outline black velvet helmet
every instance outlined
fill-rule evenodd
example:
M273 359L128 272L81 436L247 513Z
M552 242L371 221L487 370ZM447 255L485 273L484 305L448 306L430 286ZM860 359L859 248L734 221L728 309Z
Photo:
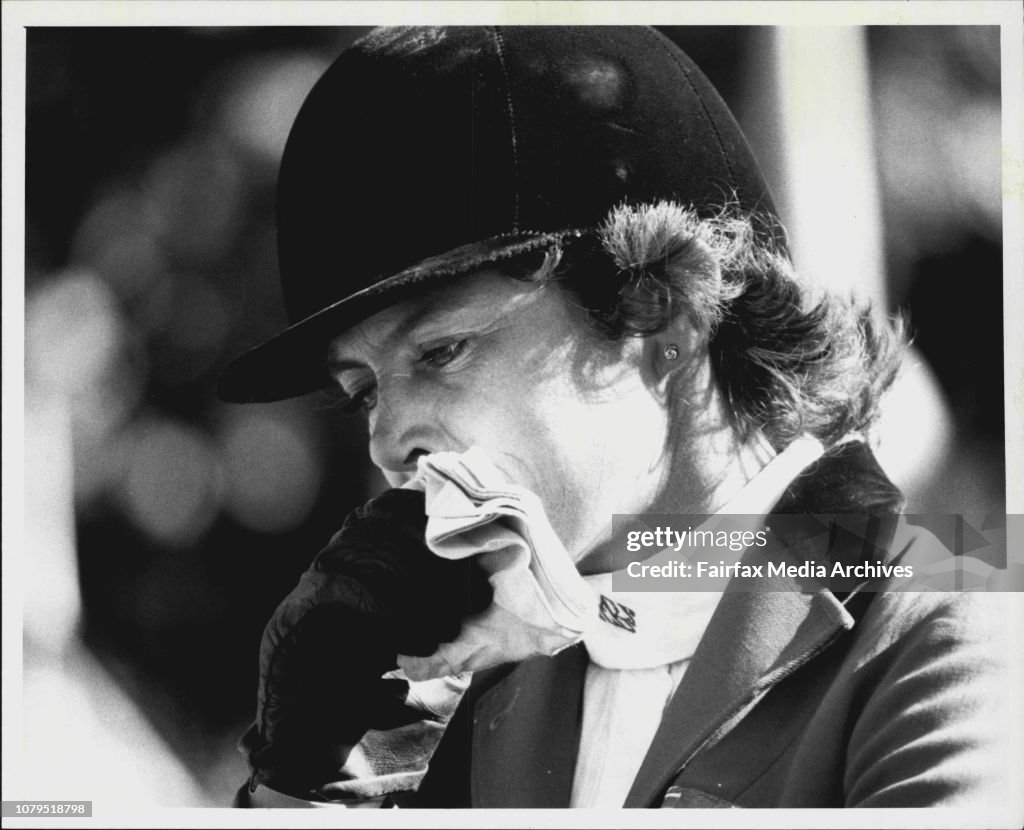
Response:
M348 328L427 284L594 229L615 205L673 200L710 216L727 204L773 218L775 213L767 185L735 120L707 79L680 49L654 30L643 27L512 27L385 28L372 31L340 56L311 90L294 124L284 152L278 182L277 223L280 270L291 327L234 361L220 378L219 393L226 401L274 401L329 386L326 364L328 342Z

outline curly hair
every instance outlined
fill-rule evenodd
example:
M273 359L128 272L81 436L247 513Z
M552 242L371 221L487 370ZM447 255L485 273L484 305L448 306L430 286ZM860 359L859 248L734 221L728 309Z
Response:
M596 231L568 240L546 253L540 266L536 258L524 257L502 268L518 279L556 281L585 311L596 332L611 339L659 334L682 312L706 339L712 369L738 431L745 438L760 429L777 450L801 434L811 434L829 446L851 433L867 433L877 417L880 400L897 375L906 342L901 319L880 319L869 306L829 293L799 278L780 243L778 228L761 216L724 208L717 216L700 218L695 211L667 201L652 205L616 207Z

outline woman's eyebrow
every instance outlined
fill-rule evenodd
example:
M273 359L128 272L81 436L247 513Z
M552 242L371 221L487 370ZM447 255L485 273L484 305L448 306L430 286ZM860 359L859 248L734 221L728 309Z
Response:
M332 355L328 357L327 366L329 372L333 374L337 374L347 370L366 368L366 364L360 361L348 359L337 358Z

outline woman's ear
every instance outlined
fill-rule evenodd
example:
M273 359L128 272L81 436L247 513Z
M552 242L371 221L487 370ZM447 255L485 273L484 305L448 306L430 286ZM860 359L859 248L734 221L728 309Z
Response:
M648 386L657 391L659 397L667 401L670 389L674 386L677 395L680 391L680 386L689 386L692 379L696 378L707 363L707 351L705 339L683 313L660 333L644 338L643 353L644 375Z
M647 338L648 361L656 376L664 377L692 364L695 359L706 354L705 339L695 326L690 322L685 314L679 314L663 331Z

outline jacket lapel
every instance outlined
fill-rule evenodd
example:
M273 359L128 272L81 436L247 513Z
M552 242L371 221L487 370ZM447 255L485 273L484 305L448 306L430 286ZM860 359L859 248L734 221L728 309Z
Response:
M474 706L471 785L473 807L565 807L569 805L581 724L582 696L587 657L583 647L574 646L551 658L535 658L522 663L504 679L481 696Z
M852 626L853 620L831 593L801 594L797 586L772 586L763 591L726 591L668 708L623 806L628 807L658 806L656 802L677 774L705 744L717 738L739 719L774 685L826 646L840 632Z
M659 800L670 783L705 745L715 741L744 716L770 688L807 662L853 624L854 618L836 595L825 589L810 590L796 578L779 577L762 579L756 589L732 583L726 590L670 703L625 802L624 807L659 806ZM865 444L854 442L834 449L793 481L771 515L802 515L802 520L788 523L792 531L764 549L750 548L743 561L752 565L787 559L797 564L808 558L860 553L860 544L852 549L835 538L812 514L847 513L896 514L902 505L902 496L885 476ZM799 562L792 554L801 551Z

